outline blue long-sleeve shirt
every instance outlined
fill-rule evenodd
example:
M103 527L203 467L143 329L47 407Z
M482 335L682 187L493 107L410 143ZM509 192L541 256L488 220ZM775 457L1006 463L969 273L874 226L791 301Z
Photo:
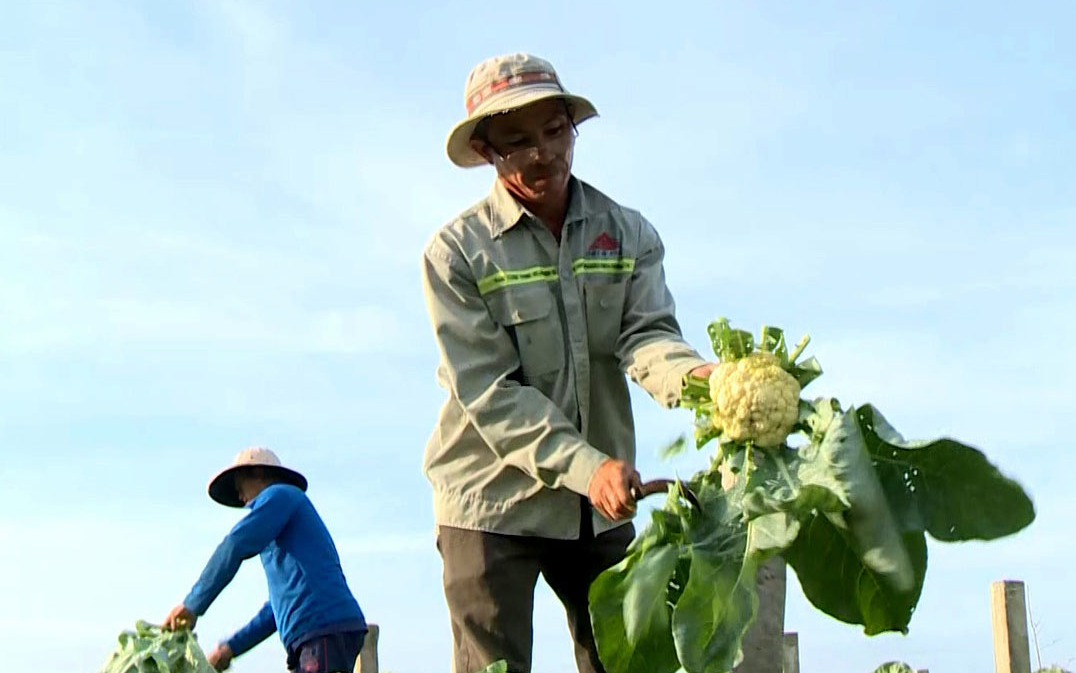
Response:
M256 555L260 556L268 580L269 600L252 620L225 642L236 656L248 651L277 631L286 648L290 650L306 640L329 632L366 629L364 613L348 587L334 542L313 505L302 490L290 484L274 484L262 491L250 505L250 512L233 528L216 549L184 603L193 614L201 616L236 574L242 562Z

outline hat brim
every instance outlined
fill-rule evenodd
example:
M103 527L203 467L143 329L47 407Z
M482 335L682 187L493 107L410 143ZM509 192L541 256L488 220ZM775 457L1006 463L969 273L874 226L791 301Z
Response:
M470 144L475 128L483 119L493 115L511 112L541 101L559 98L570 103L574 111L573 122L577 125L590 118L598 116L597 110L589 100L581 96L566 93L556 85L527 87L515 93L497 98L495 103L486 108L480 108L455 126L448 136L446 149L449 158L455 165L465 168L471 168L489 164L486 158L474 151Z
M239 496L235 481L236 476L240 471L259 468L272 472L276 478L283 482L291 484L305 492L309 484L303 475L286 467L270 465L238 465L226 468L213 478L208 487L208 494L212 499L220 504L231 507L240 508L245 506Z

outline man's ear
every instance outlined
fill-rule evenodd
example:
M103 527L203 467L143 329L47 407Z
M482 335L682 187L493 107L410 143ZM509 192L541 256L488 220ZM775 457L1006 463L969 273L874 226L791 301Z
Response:
M471 138L469 142L470 146L474 151L485 159L488 164L493 165L493 154L489 145L481 139L475 138Z

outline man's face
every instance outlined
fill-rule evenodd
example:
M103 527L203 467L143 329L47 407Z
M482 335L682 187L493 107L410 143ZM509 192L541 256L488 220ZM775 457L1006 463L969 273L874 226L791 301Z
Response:
M525 201L535 203L554 203L564 198L571 172L574 145L575 131L563 102L557 99L550 99L533 104L512 112L490 118L485 129L485 142L475 139L476 148L492 161L501 179L513 193Z
M235 477L235 483L239 498L244 505L248 505L251 502L269 485L269 481L260 470L252 470L248 469L238 471Z

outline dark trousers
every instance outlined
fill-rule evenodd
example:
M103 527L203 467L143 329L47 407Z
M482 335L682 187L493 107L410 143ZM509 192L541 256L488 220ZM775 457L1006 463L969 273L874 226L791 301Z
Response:
M443 579L454 639L453 673L476 673L497 660L507 660L509 673L530 673L532 657L532 623L535 585L540 574L565 607L579 673L605 673L597 654L590 620L588 595L591 583L601 572L622 560L634 535L634 526L627 524L597 536L585 529L580 540L556 540L544 538L503 535L442 526L438 529L437 546L443 560Z
M321 635L305 641L287 652L287 670L297 673L352 673L364 642L367 631L358 631L338 632Z

